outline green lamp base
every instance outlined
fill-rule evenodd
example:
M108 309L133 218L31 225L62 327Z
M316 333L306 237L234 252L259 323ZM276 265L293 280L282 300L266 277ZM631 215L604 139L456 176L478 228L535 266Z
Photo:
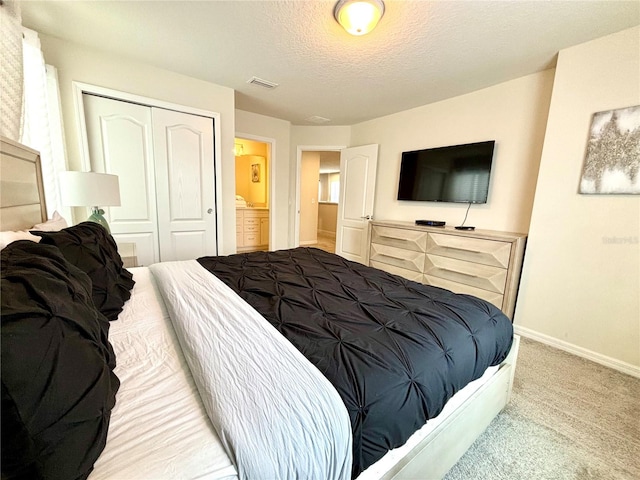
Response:
M103 216L105 210L95 207L93 207L91 216L86 220L88 221L100 224L106 229L109 234L111 234L110 228L107 221Z

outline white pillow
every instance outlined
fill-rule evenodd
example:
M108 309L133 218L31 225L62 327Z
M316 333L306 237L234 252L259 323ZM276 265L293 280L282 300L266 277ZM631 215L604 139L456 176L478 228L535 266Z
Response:
M33 235L27 230L22 231L4 231L0 232L0 250L4 248L11 243L18 240L28 240L40 243L41 237ZM66 220L56 211L54 211L52 218L42 223L36 225L28 230L49 231L58 231L68 227Z
M66 220L56 211L54 211L52 218L42 223L34 225L30 230L47 231L58 231L68 227Z
M37 243L42 239L40 237L33 235L27 231L2 231L0 234L0 250L4 248L11 243L18 240L28 240L33 241Z

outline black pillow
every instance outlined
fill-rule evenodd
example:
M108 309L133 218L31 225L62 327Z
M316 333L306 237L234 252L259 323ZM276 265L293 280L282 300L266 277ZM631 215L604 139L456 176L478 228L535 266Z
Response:
M88 274L93 284L92 291L93 300L100 312L110 320L116 320L123 308L124 303L130 298L130 291L134 285L131 273L123 267L123 263L117 250L117 246L113 238L101 225L91 222L84 222L77 225L55 232L34 231L30 233L42 237L40 244L56 245L68 261Z
M1 315L2 457L2 478L16 479L21 478L70 479L87 478L105 445L110 417L120 382L112 370L115 365L115 357L107 337L109 322L96 308L91 297L91 281L85 273L68 263L57 248L28 241L17 241L2 250L0 259L1 279L0 289Z

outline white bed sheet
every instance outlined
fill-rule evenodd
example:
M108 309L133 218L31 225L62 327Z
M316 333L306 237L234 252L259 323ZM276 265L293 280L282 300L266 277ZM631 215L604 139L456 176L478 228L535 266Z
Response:
M121 382L111 419L106 447L96 464L89 480L182 479L224 479L237 478L236 470L224 449L207 416L177 340L171 322L152 275L147 267L130 268L136 282L131 297L117 321L111 322L110 339L116 354L117 364L115 371Z

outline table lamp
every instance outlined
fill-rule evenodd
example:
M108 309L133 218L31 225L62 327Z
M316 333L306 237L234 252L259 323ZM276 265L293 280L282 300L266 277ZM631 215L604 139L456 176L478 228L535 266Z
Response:
M103 216L104 212L99 206L121 206L118 177L115 175L90 172L67 171L59 173L59 180L62 205L76 207L91 207L92 211L90 216L87 220L101 225L110 233L110 229L106 220Z

